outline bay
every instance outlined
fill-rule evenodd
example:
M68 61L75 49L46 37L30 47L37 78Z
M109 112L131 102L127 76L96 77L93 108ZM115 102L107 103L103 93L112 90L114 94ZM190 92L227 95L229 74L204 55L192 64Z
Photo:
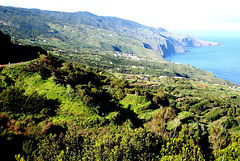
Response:
M208 41L217 42L221 44L221 46L207 47L200 47L188 48L192 52L186 53L181 53L172 55L164 59L173 62L183 64L189 64L195 67L203 70L210 71L214 73L215 77L225 79L235 83L240 84L240 32L203 32L196 36L203 40Z

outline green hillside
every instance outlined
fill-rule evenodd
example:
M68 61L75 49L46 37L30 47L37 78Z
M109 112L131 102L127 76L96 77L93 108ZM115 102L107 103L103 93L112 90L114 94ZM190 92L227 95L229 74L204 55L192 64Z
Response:
M187 78L165 78L143 77L137 74L133 75L127 74L112 73L82 64L63 61L52 55L44 52L40 54L38 58L21 65L11 65L0 69L0 148L1 158L5 160L122 160L238 160L240 154L239 137L240 123L240 94L238 90L229 89L227 86L209 84L192 80ZM123 79L124 76L129 80Z
M4 34L8 34L12 37L11 41L15 44L21 44L35 46L40 46L47 51L62 59L72 62L82 63L87 66L96 67L115 73L128 74L137 74L143 77L150 74L154 79L160 76L177 77L183 77L215 84L222 84L235 85L225 80L216 79L212 73L197 69L188 65L183 65L175 64L165 61L162 56L179 52L184 52L186 46L205 46L218 45L215 43L204 42L195 38L171 33L164 29L157 29L145 26L134 22L113 17L102 17L86 12L69 13L61 12L44 11L35 9L26 9L0 6L0 29Z
M75 55L80 53L78 52L85 52L104 51L108 52L116 50L117 51L121 51L127 53L134 53L138 55L151 57L156 58L161 58L154 51L145 49L142 42L138 38L134 37L127 36L114 31L101 28L95 27L95 24L91 24L86 22L82 23L78 23L78 21L71 22L67 19L73 19L72 17L65 19L66 15L72 15L72 14L68 13L64 13L54 12L52 13L58 15L55 17L51 16L51 12L44 11L38 10L30 10L17 8L1 7L0 13L1 17L1 25L0 29L6 34L7 33L15 37L15 41L26 44L31 42L37 45L46 46L48 50L57 51L61 50L68 51L73 51ZM89 20L87 16L82 18L85 20ZM73 14L73 18L76 15ZM63 18L60 16L63 15Z
M105 51L120 51L126 53L133 53L139 56L154 58L158 59L162 56L167 56L167 55L186 51L185 47L220 45L216 43L205 42L191 36L173 34L164 29L160 28L158 29L146 26L127 20L111 17L105 17L99 16L86 12L82 12L70 13L62 12L44 11L36 9L27 9L7 7L0 6L0 22L1 24L0 29L9 34L16 37L17 40L24 38L32 41L46 40L45 45L55 47L60 45L66 49L76 51L81 51L90 47L92 51L96 50Z

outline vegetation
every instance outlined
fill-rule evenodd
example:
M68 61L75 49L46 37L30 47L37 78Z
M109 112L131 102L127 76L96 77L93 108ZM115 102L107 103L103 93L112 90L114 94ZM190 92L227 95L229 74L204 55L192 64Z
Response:
M40 58L24 64L1 68L0 110L1 156L14 160L142 160L239 160L238 148L239 150L240 96L239 91L230 89L224 86L207 84L200 86L200 83L186 78L179 79L175 78L163 78L154 82L141 79L137 77L128 81L111 76L96 68L87 68L83 65L62 61L50 54L44 55L40 54Z
M189 66L184 66L166 62L149 61L152 59L143 59L136 61L119 56L101 54L94 52L82 54L83 59L77 60L69 51L64 51L65 58L73 61L67 61L57 58L64 57L60 52L51 54L39 48L15 45L11 43L10 37L2 34L4 43L14 46L13 57L18 54L17 50L25 51L25 55L33 56L31 61L16 65L0 66L0 150L1 158L8 160L16 160L20 161L29 160L194 160L239 160L240 138L239 132L240 128L240 95L239 90L229 88L226 84L232 84L223 80L216 80L210 73L199 70ZM38 31L49 30L40 24L35 33L28 33L39 35ZM225 85L209 84L202 81L217 82L225 83ZM1 62L6 62L4 53ZM201 75L196 78L195 71ZM113 46L117 49L124 50L117 46ZM57 47L64 46L64 42ZM101 58L101 62L95 58ZM19 33L24 35L25 31ZM124 54L118 52L114 54ZM9 12L4 10L0 12Z

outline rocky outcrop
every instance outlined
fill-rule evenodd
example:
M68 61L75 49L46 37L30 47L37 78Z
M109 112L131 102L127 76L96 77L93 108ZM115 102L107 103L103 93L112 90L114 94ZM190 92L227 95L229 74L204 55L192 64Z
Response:
M169 36L159 35L161 36L163 40L158 40L159 42L159 44L155 47L152 48L154 51L162 55L164 58L177 53L182 53L189 52L188 47L207 47L214 46L218 46L221 44L214 42L210 42L201 40L193 36ZM154 46L154 44L147 44L150 46Z
M182 39L181 44L185 47L201 47L205 46L206 47L213 46L217 46L221 45L219 43L204 41L192 36L187 36L186 38Z

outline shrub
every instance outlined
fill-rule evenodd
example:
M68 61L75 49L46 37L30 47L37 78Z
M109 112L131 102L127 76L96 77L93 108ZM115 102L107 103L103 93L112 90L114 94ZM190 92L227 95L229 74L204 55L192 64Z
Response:
M0 111L5 112L17 113L34 114L39 114L41 113L47 116L51 115L51 116L55 114L55 110L56 110L59 104L57 100L50 100L45 97L40 95L36 92L34 92L30 95L24 95L25 90L15 87L9 87L1 92L0 95Z

